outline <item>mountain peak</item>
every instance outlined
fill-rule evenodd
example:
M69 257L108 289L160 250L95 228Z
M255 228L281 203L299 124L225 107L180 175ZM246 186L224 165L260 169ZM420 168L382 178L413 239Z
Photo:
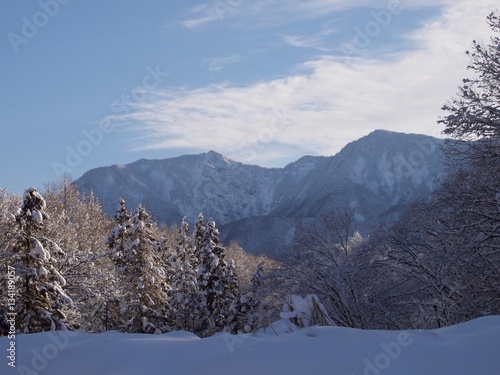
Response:
M369 132L369 136L371 134L377 135L378 134L384 134L397 133L395 132L383 129L376 129L370 133Z
M367 139L371 139L375 138L384 139L390 137L406 136L410 135L406 133L392 131L381 129L376 129L360 139L360 140Z
M381 137L386 137L390 136L395 137L401 137L405 138L410 139L413 137L424 138L434 138L434 137L426 135L415 133L398 132L389 130L380 129L376 129L365 136L360 139L362 139L366 138Z
M209 151L203 154L207 159L213 162L227 164L238 163L221 154L213 150L209 150Z
M210 151L206 152L206 155L212 157L223 158L225 157L221 154L213 150L208 150Z

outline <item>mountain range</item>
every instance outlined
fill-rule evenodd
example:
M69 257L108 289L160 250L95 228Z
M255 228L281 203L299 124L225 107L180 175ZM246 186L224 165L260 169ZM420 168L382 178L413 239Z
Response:
M290 242L298 225L317 221L321 216L346 208L352 209L355 221L353 227L365 236L376 226L388 226L404 214L410 203L429 196L443 172L443 140L423 135L398 133L382 130L378 130L350 143L334 156L306 156L282 168L266 168L233 161L214 151L159 160L141 159L128 165L115 165L90 170L75 182L83 194L93 192L101 202L106 213L112 217L117 209L119 197L124 197L129 208L143 204L159 223L179 224L184 215L192 226L200 212L215 220L225 243L234 240L249 252L276 255Z

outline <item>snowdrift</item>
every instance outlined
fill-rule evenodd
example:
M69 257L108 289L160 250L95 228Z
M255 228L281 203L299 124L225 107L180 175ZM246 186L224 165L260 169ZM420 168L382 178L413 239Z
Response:
M481 318L455 326L428 331L371 331L337 327L308 327L292 333L278 335L272 330L253 334L239 335L219 334L209 338L201 339L189 332L173 332L161 335L127 334L112 332L93 334L82 332L51 332L15 336L14 351L8 337L0 337L0 345L3 353L0 365L0 374L95 375L235 375L397 375L500 375L500 316ZM9 354L14 354L16 368L9 366Z

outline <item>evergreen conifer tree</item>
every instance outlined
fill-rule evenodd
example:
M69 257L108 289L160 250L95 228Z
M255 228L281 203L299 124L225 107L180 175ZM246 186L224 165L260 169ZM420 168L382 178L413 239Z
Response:
M33 188L28 188L23 195L23 202L15 217L15 223L9 236L10 240L7 246L7 252L9 267L15 269L15 275L17 295L15 299L16 322L19 331L27 333L38 332L50 330L67 329L67 324L65 310L72 307L73 302L64 290L66 281L58 269L58 258L64 254L61 248L52 240L46 236L45 226L48 216L45 211L46 207L46 200Z
M253 331L258 328L261 317L259 315L261 308L265 305L261 305L259 298L260 290L263 284L262 279L262 263L259 263L251 279L251 288L245 293L238 291L231 306L231 311L230 318L228 321L228 330L233 333L248 333Z
M197 319L200 310L197 280L197 275L198 261L194 254L194 245L188 235L189 227L184 216L182 221L177 242L176 251L171 260L172 270L172 284L170 304L170 312L173 318L173 324L176 329L194 331L196 326L194 324Z
M201 306L205 311L208 325L203 326L204 334L210 334L221 330L229 323L228 320L231 313L231 306L237 294L237 280L234 265L230 268L225 260L225 249L221 244L219 238L219 233L213 220L209 220L205 228L204 216L200 214L197 224L196 237L199 266L197 274L199 292L202 303Z
M150 216L144 208L139 206L132 215L128 214L125 205L125 201L120 199L120 208L115 216L116 225L110 233L109 244L116 266L120 288L120 311L121 317L124 321L123 330L128 332L161 333L169 329L166 316L168 307L165 281L166 275L165 271L159 264L158 256L154 251L153 223Z

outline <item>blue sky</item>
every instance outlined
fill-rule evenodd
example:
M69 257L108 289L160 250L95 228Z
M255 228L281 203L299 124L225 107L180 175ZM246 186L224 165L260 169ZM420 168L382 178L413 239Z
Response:
M75 179L89 169L105 165L129 163L141 158L162 158L214 150L238 161L265 166L283 166L305 155L333 155L347 143L377 129L383 129L440 136L441 128L436 123L441 107L455 92L466 72L467 58L464 53L474 39L487 42L489 34L485 16L497 6L496 1L398 0L217 0L211 1L103 0L8 0L0 2L0 62L1 86L0 187L19 193L29 186L43 187L43 183L57 181L62 173L68 173Z

